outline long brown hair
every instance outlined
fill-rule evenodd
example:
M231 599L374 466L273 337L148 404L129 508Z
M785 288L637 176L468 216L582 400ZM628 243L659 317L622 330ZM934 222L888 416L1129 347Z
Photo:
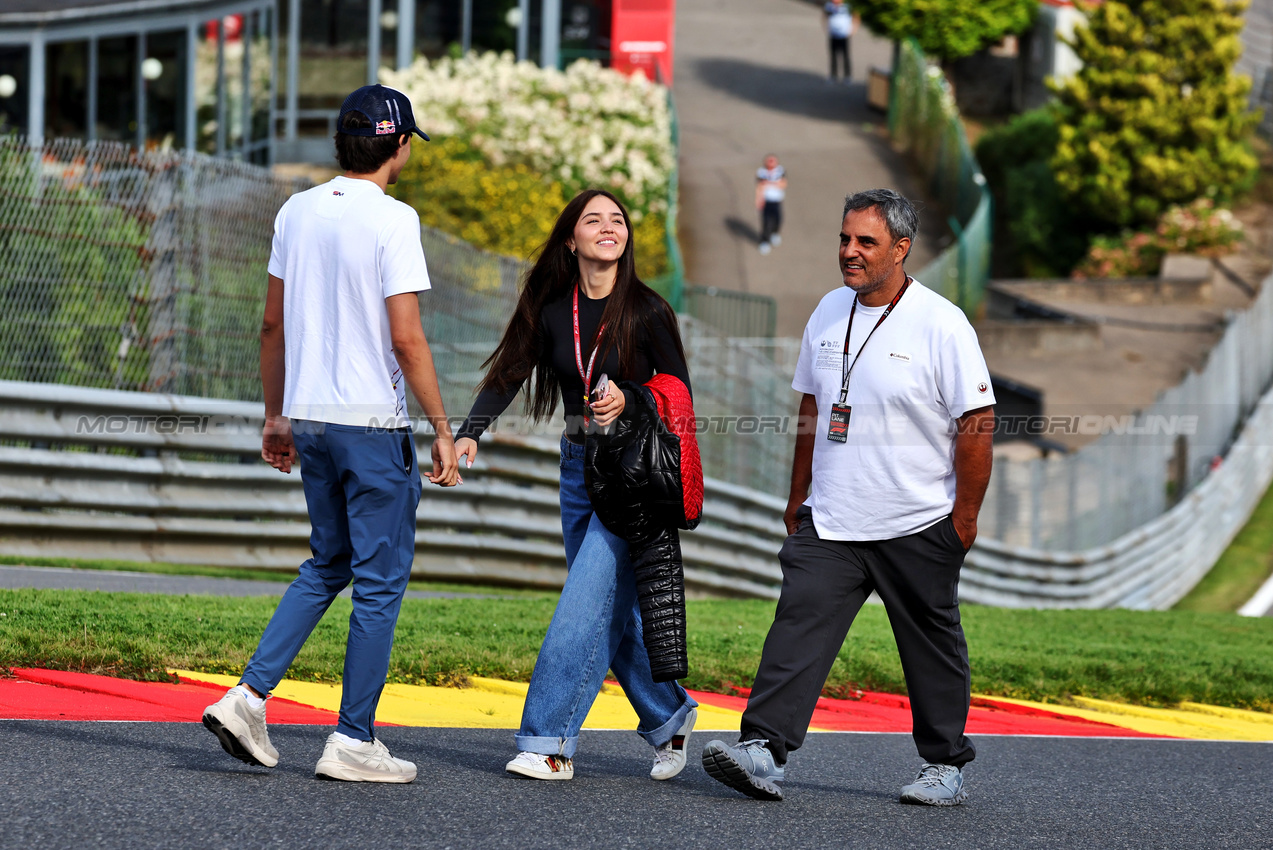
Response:
M537 421L552 414L560 391L560 382L554 369L541 322L541 310L547 304L566 296L579 280L578 262L567 245L588 203L600 195L617 204L628 230L628 238L618 262L616 281L600 320L605 329L597 342L599 362L604 362L611 350L618 349L621 377L631 374L642 325L662 320L672 332L678 355L685 358L675 313L666 301L638 278L635 268L633 230L627 209L611 192L591 188L580 193L565 206L524 280L516 308L494 353L482 365L488 371L477 389L504 393L521 386L534 374L533 388L526 400L526 411Z

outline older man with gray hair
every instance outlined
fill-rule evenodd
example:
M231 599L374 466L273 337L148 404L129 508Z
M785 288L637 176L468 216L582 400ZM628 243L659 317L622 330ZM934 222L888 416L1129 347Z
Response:
M943 806L959 805L967 796L962 769L976 754L964 733L970 701L970 671L957 594L960 569L976 535L978 514L991 472L994 397L987 368L972 327L958 307L905 273L903 266L917 231L918 217L912 203L895 192L879 188L847 197L839 237L839 265L845 287L825 295L806 326L792 388L802 394L789 500L784 519L789 534L779 554L783 575L781 594L742 722L739 745L712 740L703 750L703 766L712 777L756 799L781 800L787 756L802 745L820 693L857 612L874 590L884 602L896 640L912 708L913 738L924 763L914 781L902 788L901 802Z

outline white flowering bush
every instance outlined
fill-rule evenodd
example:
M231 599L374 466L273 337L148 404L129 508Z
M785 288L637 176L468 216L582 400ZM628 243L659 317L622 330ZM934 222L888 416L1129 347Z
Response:
M1195 254L1206 257L1220 257L1232 252L1246 235L1243 226L1230 210L1218 207L1209 198L1201 198L1186 206L1176 206L1169 209L1160 218L1154 231L1125 231L1117 236L1099 236L1094 239L1087 256L1071 275L1076 278L1105 278L1152 275L1158 273L1164 257L1169 253Z
M476 54L430 62L422 58L405 71L381 71L382 83L405 92L411 100L417 121L430 135L461 137L492 166L524 165L560 185L566 198L590 187L609 189L626 203L634 221L667 211L667 186L675 161L666 89L639 75L629 76L588 61L576 61L564 71L542 69L530 62L516 62L510 52Z

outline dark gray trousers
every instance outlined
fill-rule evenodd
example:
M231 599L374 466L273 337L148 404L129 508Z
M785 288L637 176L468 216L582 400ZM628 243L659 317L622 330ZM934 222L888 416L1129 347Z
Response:
M766 638L759 668L741 724L741 740L764 738L779 765L802 745L820 694L852 622L873 589L878 592L886 609L895 637L911 703L914 741L925 762L962 766L976 757L973 744L964 734L970 702L970 672L966 642L960 623L957 593L959 572L966 554L949 517L920 532L889 540L860 543L819 539L808 507L801 507L799 529L788 537L779 553L784 580L774 622Z

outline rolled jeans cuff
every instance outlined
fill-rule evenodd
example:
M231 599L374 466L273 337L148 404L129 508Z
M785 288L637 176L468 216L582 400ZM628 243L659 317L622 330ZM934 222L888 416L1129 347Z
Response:
M660 747L670 742L684 723L690 711L698 706L697 702L687 694L682 705L667 722L655 729L648 732L642 730L638 727L638 732L652 747Z
M572 758L577 749L578 741L577 736L567 738L531 736L515 734L515 743L519 752L530 752L545 755L558 755L565 758Z

